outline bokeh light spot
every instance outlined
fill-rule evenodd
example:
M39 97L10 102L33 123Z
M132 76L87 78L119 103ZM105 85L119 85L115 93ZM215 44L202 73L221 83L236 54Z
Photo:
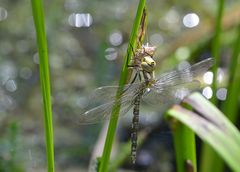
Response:
M93 19L91 15L92 14L86 13L74 13L70 15L68 19L69 24L74 27L90 27L93 21Z
M39 57L38 53L35 53L33 56L33 60L35 64L39 64Z
M188 58L189 58L190 54L190 52L189 48L185 47L181 47L177 49L175 53L176 58L180 61L185 60Z
M203 79L206 84L212 84L213 80L213 72L207 71L209 72L207 72L203 75Z
M213 93L212 89L210 89L212 88L208 86L204 88L202 92L203 95L208 99L210 99L212 97Z
M8 14L6 9L5 9L2 7L0 7L0 21L2 21L6 19Z
M222 100L226 100L227 94L227 89L225 88L220 88L219 90L218 88L216 95L218 99L224 101Z
M17 90L17 85L15 81L13 80L8 80L5 84L6 89L10 92L13 92Z
M180 20L179 15L175 8L170 9L166 14L165 19L168 23L178 23L179 20L179 18Z
M1 84L3 84L4 85L9 79L13 79L17 77L17 70L15 65L13 65L15 64L9 61L5 61L7 62L2 62L4 63L0 64L0 80Z
M157 46L163 44L163 40L164 42L162 35L161 35L157 33L153 34L150 36L150 44L153 45Z
M191 28L196 27L199 23L200 20L197 14L193 13L188 13L190 14L186 14L183 18L183 23L185 27Z
M218 68L217 73L217 80L220 84L223 80L224 78L224 72L222 68Z
M116 31L112 33L111 33L109 37L109 39L110 43L114 46L118 46L122 43L123 39L122 33L120 31Z
M107 48L105 51L105 55L106 53L105 57L107 60L112 61L116 59L117 57L117 50L116 52L115 48Z

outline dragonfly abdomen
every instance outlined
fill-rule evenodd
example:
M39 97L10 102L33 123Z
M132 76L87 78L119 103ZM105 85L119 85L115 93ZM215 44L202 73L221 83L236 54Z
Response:
M132 162L134 165L136 161L137 147L137 141L139 124L139 108L141 95L138 95L135 99L134 103L133 114L132 125L131 142L132 142L131 149L131 154Z

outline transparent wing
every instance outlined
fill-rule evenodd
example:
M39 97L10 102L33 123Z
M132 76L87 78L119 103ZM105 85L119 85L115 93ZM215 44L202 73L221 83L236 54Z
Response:
M105 120L109 120L111 117L112 109L113 111L114 102L108 102L110 103L103 104L94 108L91 109L87 111L80 115L79 119L79 123L82 124L92 124L101 122ZM119 116L122 116L128 112L131 108L133 106L132 101L126 101L122 103L121 106L119 114Z
M213 64L213 59L209 58L184 69L180 70L177 70L162 74L159 77L154 84L152 84L150 88L146 91L144 99L145 102L153 106L157 106L157 107L161 108L161 106L166 106L176 103L178 103L186 96L192 92L198 90L201 85L200 81L198 80L200 76L204 74Z
M207 59L202 61L184 69L180 70L176 70L160 75L156 81L155 87L160 90L163 89L167 89L163 87L167 87L174 86L180 84L191 82L197 79L207 71L213 64L213 59L209 58Z
M116 103L116 102L120 102L121 106L119 114L119 116L123 116L125 114L130 110L133 105L134 100L135 98L139 93L141 86L144 83L135 83L137 84L125 85L123 89L124 90L120 96L120 98L116 100L115 97L116 97L116 93L119 87L117 86L111 86L101 87L95 90L93 94L92 95L93 97L90 106L93 106L93 108L81 114L79 118L79 123L82 124L91 124L101 122L101 121L110 119L113 116L111 116L113 109L113 108ZM97 105L95 104L100 103L102 104Z
M144 94L143 97L143 101L158 109L162 110L166 110L169 106L180 103L183 99L185 97L191 93L199 89L200 83L198 80L187 83L185 83L169 86L171 87L164 87L161 89L159 89L153 86L148 89Z
M119 88L119 86L103 86L98 88L92 93L91 94L89 98L89 102L93 105L96 106L96 104L104 104L115 100L116 94ZM122 94L119 96L122 98L130 98L127 96L134 96L138 91L140 87L143 83L135 83L131 84L126 84L123 88Z

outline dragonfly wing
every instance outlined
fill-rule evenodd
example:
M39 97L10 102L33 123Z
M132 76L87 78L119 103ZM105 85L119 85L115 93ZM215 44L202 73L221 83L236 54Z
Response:
M105 120L109 120L110 118L114 118L114 116L111 116L112 113L115 114L115 112L113 112L113 108L117 101L118 100L114 101L111 101L104 104L102 104L91 109L81 114L79 118L79 123L82 124L92 124L101 122ZM121 101L120 111L119 112L119 116L123 116L124 115L132 108L133 104L134 96L130 95L125 95L125 96L118 99L119 103Z
M98 88L91 94L89 98L90 106L97 106L95 105L103 104L114 101L115 100L117 91L120 89L119 86L103 86ZM123 97L134 96L138 90L138 89L142 83L135 83L131 84L127 84L121 89L123 90L121 94L120 93L120 97Z
M145 96L143 98L144 102L148 103L148 104L156 106L160 108L168 106L173 104L178 103L186 96L192 92L200 88L201 84L199 78L202 75L213 65L213 59L209 58L184 69L172 71L161 75L160 76L156 81L154 84L152 84L150 88L146 90Z
M197 79L205 73L213 64L213 59L209 58L207 59L202 61L191 66L180 70L176 70L166 73L163 74L158 77L159 79L156 80L156 82L155 86L159 88L167 86L167 87L176 85L188 82L191 82Z
M192 82L179 84L161 88L161 89L154 87L149 88L149 90L144 93L143 97L143 101L148 104L158 109L165 110L171 105L180 103L186 96L195 91L199 89L200 83L198 80Z

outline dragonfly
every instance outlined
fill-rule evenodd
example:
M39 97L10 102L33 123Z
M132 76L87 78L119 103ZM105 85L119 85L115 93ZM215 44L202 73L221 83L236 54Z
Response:
M91 124L96 123L116 117L110 114L116 114L114 106L116 105L120 105L120 110L118 116L124 116L131 109L133 109L131 140L132 143L131 148L131 155L132 163L135 165L137 153L137 134L139 127L139 110L141 102L146 102L146 103L161 109L166 109L174 104L178 104L189 94L199 89L201 85L200 78L213 64L213 59L209 58L199 62L191 66L181 69L175 70L162 74L156 78L154 73L156 65L156 63L153 58L153 55L155 51L155 47L149 46L144 46L135 52L132 64L128 67L135 69L136 73L130 84L126 84L122 89L123 91L116 98L116 94L120 88L117 86L105 86L97 88L92 94L91 98L91 104L93 107L81 114L78 121L82 124ZM138 82L136 82L136 77L140 78Z

